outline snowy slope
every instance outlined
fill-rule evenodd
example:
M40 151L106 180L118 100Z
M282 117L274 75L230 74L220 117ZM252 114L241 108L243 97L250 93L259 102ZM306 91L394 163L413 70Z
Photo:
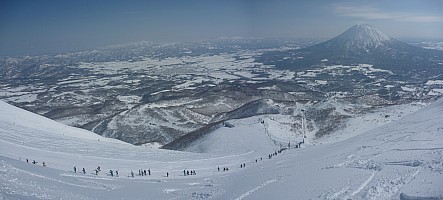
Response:
M299 142L303 140L302 136L296 136L294 131L290 130L290 116L286 115L267 115L255 116L247 118L227 121L227 123L234 127L224 127L220 128L200 139L190 144L186 151L202 153L242 153L253 152L256 154L264 155L275 150L280 148L280 146L287 146L290 141L294 146L297 141Z
M21 125L7 119L3 111L15 109L10 106L0 102L1 113L0 118L0 199L199 199L368 199L412 199L423 196L429 199L443 199L443 119L443 99L415 113L366 133L336 143L309 146L299 149L290 149L268 159L268 152L250 152L196 153L178 152L144 148L105 139L89 140L76 137L75 130L67 126L64 138L53 133L38 129L26 123L25 119L19 120ZM128 177L128 172L133 169L136 173L139 168L151 168L153 176L144 176ZM73 165L87 168L88 174L72 173ZM32 120L39 121L36 125L53 123L33 115L26 115ZM110 169L120 169L120 177L112 177L105 173ZM89 172L99 164L103 170L97 177ZM183 169L196 170L197 176L183 176ZM270 132L280 126L267 121L263 126L268 126ZM251 138L251 143L264 143L266 137ZM24 158L35 159L40 162L35 165L25 162ZM229 172L217 172L217 166L223 167L228 166ZM15 110L7 115L21 115L23 111ZM247 121L238 121L238 127L246 127ZM48 167L41 167L40 161L47 161ZM284 139L285 133L275 136ZM246 168L240 168L240 163L245 163ZM164 172L169 172L170 176L166 177ZM253 129L249 134L261 129ZM233 133L219 132L226 135ZM272 145L265 147L271 149ZM225 142L230 140L220 139Z
M386 44L391 38L383 33L372 26L364 24L355 25L346 31L335 38L334 37L335 42L346 47L351 49L360 48L366 49L373 48L386 45Z
M105 166L109 169L119 169L123 172L127 173L131 170L135 170L149 168L154 168L162 173L177 171L177 172L194 165L200 165L197 163L207 163L215 166L228 163L228 161L244 162L245 155L238 154L221 155L199 154L183 152L154 149L141 146L136 146L114 139L102 137L94 133L76 128L70 127L40 116L20 109L0 101L0 155L24 161L27 159L39 161L39 165L44 161L49 168L54 168L62 170L72 170L74 166L85 167L88 172L92 172L98 165ZM201 169L200 173L205 174L212 174ZM182 163L182 165L174 165L174 163Z

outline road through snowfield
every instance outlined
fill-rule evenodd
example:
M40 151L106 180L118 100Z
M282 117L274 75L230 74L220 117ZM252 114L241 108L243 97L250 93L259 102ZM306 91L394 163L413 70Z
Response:
M66 126L42 117L0 102L0 199L243 199L419 199L443 199L443 100L439 100L419 111L388 124L339 142L319 145L302 144L303 148L292 148L278 153L279 145L271 137L284 140L290 134L268 119L265 124L250 125L259 120L254 117L233 122L236 126L232 128L221 128L209 137L201 140L201 144L194 146L194 150L204 148L208 153L181 152L136 146L112 139L102 137L90 132ZM139 169L150 170L152 175L140 176ZM98 165L102 170L96 176L94 170ZM196 171L196 175L187 175L187 171ZM264 127L270 128L266 131L270 136L265 134ZM115 177L115 170L119 170L119 175ZM76 165L77 173L72 170ZM81 172L82 168L86 170L85 174ZM268 154L274 154L270 159ZM46 167L41 165L45 161ZM113 170L113 177L109 170ZM34 159L37 163L31 164Z

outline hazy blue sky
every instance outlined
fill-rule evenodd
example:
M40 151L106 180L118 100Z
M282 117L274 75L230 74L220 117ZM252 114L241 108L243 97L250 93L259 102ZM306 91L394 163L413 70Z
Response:
M373 25L388 35L399 38L443 38L443 0L361 0L357 1L313 0L299 1L291 0L172 0L144 1L132 0L128 1L106 0L0 0L0 55L35 54L50 53L85 49L113 44L118 44L143 40L156 41L188 41L221 37L245 36L264 37L290 37L294 38L315 37L329 38L335 36L355 24L364 23Z

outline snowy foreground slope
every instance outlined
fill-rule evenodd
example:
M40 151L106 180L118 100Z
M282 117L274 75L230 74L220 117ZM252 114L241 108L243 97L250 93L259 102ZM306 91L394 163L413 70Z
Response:
M211 141L215 143L219 140L227 144L218 146L219 151L212 150L207 153L195 153L161 150L135 146L111 139L101 137L86 131L66 126L0 102L0 199L239 199L414 199L443 199L443 100L439 100L429 106L397 121L340 142L320 145L307 145L300 149L290 149L268 159L268 155L279 148L267 138L286 140L285 129L281 134L265 135L255 125L252 132L246 129L238 130L244 137L237 136L231 142L229 132L219 132L220 136L212 136ZM151 169L152 176L138 176L138 169ZM196 170L197 175L183 176L183 169ZM86 168L86 174L72 172L74 165L79 169ZM108 171L119 169L119 177L111 177ZM99 164L102 169L98 176L91 174ZM228 172L218 171L217 166L230 168ZM210 148L207 142L202 144L197 148ZM37 160L37 164L26 163L26 159ZM133 178L128 175L131 169L137 175ZM267 122L266 127L273 127L272 122ZM236 123L248 124L247 119ZM252 148L244 148L243 144L249 144ZM244 141L246 137L251 138L250 142ZM245 164L246 168L240 168L241 163ZM236 132L229 129L231 135ZM47 167L40 165L44 161ZM236 148L242 148L237 151L232 151Z

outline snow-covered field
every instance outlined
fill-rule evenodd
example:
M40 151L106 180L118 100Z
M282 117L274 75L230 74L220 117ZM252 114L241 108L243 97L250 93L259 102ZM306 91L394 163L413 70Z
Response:
M223 127L201 141L200 147L208 153L178 152L131 145L117 140L101 137L93 133L64 125L0 102L0 199L237 199L419 199L443 199L443 98L417 112L375 129L339 142L319 145L306 144L297 149L291 148L268 159L268 155L278 150L280 143L292 137L291 131L285 129L278 123L284 123L284 119L272 120L272 116L263 118L263 123L256 117L232 121L233 128ZM151 169L151 176L138 176L138 169ZM183 170L195 170L197 175L183 176ZM119 176L110 176L109 170L119 170ZM102 167L99 175L94 175L93 171L98 166ZM136 175L133 179L129 174L132 169ZM84 167L87 173L78 173ZM73 172L73 166L77 167L77 174ZM222 171L227 166L230 171ZM43 168L42 161L48 166ZM32 164L35 159L38 163Z

